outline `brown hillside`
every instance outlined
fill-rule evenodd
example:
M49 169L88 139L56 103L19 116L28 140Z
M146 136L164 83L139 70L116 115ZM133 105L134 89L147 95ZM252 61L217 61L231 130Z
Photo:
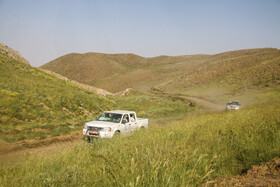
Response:
M268 48L262 49L250 49L226 52L214 55L198 55L168 56L160 56L152 58L146 58L131 54L113 54L91 53L80 54L74 53L63 56L48 63L41 67L43 68L52 71L77 81L104 89L113 92L118 92L127 88L131 88L137 91L148 91L153 88L168 92L177 92L194 87L214 83L227 86L232 84L239 85L235 88L244 87L251 87L268 86L277 84L278 70L277 72L278 64L279 50Z
M113 94L105 90L98 88L85 84L80 83L76 81L69 79L68 78L56 73L50 71L45 69L37 68L47 73L55 76L60 79L64 80L73 84L84 89L91 91L99 95L105 96L109 96L113 95Z
M276 49L255 49L251 50L245 50L223 53L211 56L211 58L207 59L208 63L206 63L199 68L195 71L190 72L171 80L161 84L154 88L164 91L171 92L180 92L184 90L187 90L203 86L214 85L218 87L230 87L231 90L237 90L241 89L271 87L278 86L280 83L280 50Z
M153 86L168 80L172 77L182 75L183 73L191 71L197 68L203 63L208 63L203 59L206 59L208 55L200 55L178 56L174 57L166 56L161 56L153 58L146 58L131 54L112 54L90 53L81 54L73 53L61 57L53 61L42 66L41 68L60 74L76 81L91 85L113 92L118 92L128 88L132 88L136 90L145 91L149 90Z

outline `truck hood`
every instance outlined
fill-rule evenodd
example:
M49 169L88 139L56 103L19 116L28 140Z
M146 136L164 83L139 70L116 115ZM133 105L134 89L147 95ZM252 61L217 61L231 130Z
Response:
M100 127L104 128L105 127L110 127L116 125L117 123L110 122L98 121L89 121L91 122L87 122L85 125L89 126Z
M240 105L228 105L226 106L233 107L240 107Z
M239 109L240 107L240 105L227 105L227 108L230 109Z

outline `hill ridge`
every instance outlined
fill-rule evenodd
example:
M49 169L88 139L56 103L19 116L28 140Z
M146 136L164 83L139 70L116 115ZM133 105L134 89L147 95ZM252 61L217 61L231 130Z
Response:
M55 76L60 79L64 80L84 89L91 91L99 95L106 96L110 96L115 95L105 90L92 86L81 83L78 82L67 78L67 77L61 75L45 69L39 68L38 69L47 73Z
M139 56L131 53L111 54L89 52L82 54L72 53L60 57L40 67L49 70L81 83L100 88L113 93L119 92L128 88L131 88L136 91L151 91L151 88L158 88L165 89L164 87L169 85L169 82L173 85L175 79L181 80L183 76L190 74L202 72L204 73L208 71L207 68L214 66L210 64L219 64L223 66L230 66L235 67L234 64L244 60L251 63L251 61L260 59L264 56L269 58L272 54L278 53L279 50L275 48L258 48L254 49L236 50L234 51L224 52L212 55L191 55L169 56L164 55L148 58ZM229 70L234 71L231 67ZM202 71L201 68L206 70Z
M31 66L28 60L25 59L20 53L9 47L8 46L1 43L0 44L0 53L1 53L10 57L21 62L30 66Z
M207 83L208 82L220 80L220 83L226 81L231 84L233 83L237 84L239 82L251 81L253 86L258 81L273 83L278 84L277 77L279 77L280 72L279 71L280 59L280 50L276 49L265 49L256 53L239 56L233 58L223 59L214 63L206 64L202 66L195 71L191 72L175 78L157 86L157 89L165 89L169 87L169 90L172 90L174 85L178 86L179 81L180 84L187 88ZM271 78L271 81L264 81L268 78ZM246 86L252 87L250 84ZM238 76L231 76L233 75L240 75Z

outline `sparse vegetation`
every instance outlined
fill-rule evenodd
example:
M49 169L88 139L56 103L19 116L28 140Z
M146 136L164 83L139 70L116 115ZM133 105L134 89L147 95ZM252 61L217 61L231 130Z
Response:
M170 57L171 56L162 56L151 58L145 58L131 54L105 54L97 53L75 54L68 54L42 66L42 68L50 70L77 81L95 86L113 92L121 91L127 88L132 88L137 91L150 91L152 87L170 93L180 93L199 88L202 86L215 87L222 88L231 94L237 92L241 89L255 89L271 87L279 85L279 65L280 53L278 49L268 48L262 49L253 49L233 51L212 55L190 55Z
M223 95L234 95L249 89L264 89L274 87L278 87L280 84L280 51L276 49L260 49L249 54L246 54L244 49L242 56L238 53L234 55L230 52L212 56L215 60L214 63L208 63L202 66L196 71L190 72L182 76L180 76L174 79L156 86L157 89L167 92L174 93L180 93L209 92L213 92L213 90L220 90L215 93L217 93L221 90Z
M137 91L149 91L151 87L187 72L193 71L193 70L198 68L202 63L207 63L207 61L203 61L210 55L189 55L172 57L168 56L162 56L151 58L146 58L131 54L112 54L90 53L81 54L73 53L58 58L40 67L57 73L79 82L91 85L113 92L118 92L128 88L132 88Z

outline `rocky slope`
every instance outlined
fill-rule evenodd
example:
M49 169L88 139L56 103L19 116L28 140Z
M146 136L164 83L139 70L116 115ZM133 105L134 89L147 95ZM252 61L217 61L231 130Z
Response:
M0 44L0 53L1 53L10 57L25 64L30 65L29 61L27 60L19 54L20 53L16 51L11 48L8 47L8 46L1 43Z

